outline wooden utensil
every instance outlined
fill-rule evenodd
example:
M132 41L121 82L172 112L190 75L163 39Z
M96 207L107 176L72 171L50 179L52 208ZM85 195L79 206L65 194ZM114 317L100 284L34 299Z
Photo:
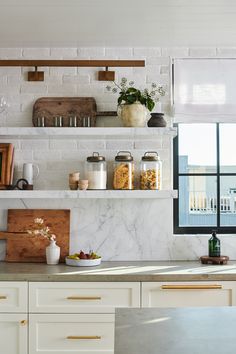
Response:
M8 232L0 232L0 239L7 239L6 261L11 262L46 262L45 252L45 248L49 245L49 241L40 236L32 236L27 233L27 230L33 229L34 225L34 218L42 218L46 224L57 237L57 243L61 250L61 256L60 261L64 262L65 258L69 253L70 214L70 210L57 210L35 209L19 210L11 209L8 212Z

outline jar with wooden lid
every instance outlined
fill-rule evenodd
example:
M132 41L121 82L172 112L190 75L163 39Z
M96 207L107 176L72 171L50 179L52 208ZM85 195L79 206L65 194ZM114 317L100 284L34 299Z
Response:
M100 156L98 152L93 152L93 155L88 157L87 158L85 169L85 174L86 178L88 181L88 189L96 190L97 189L105 190L107 185L107 170L105 158L106 157Z
M158 190L162 189L162 163L159 156L157 152L150 151L145 153L141 160L140 167L140 189L143 190Z
M133 157L130 152L126 151L120 151L117 154L115 158L113 174L113 189L118 190L130 190L134 189L134 164Z

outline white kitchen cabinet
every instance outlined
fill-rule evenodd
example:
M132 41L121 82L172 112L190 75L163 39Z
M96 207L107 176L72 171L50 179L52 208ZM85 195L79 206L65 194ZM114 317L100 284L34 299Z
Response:
M27 282L0 282L0 313L26 313L28 309L28 286Z
M0 354L28 354L28 327L27 314L0 314Z
M216 281L198 282L146 282L142 283L142 307L193 307L216 306L236 306L236 284L233 282L229 282L225 281L221 282Z
M140 283L116 282L56 282L54 283L44 282L29 283L29 311L35 313L114 313L116 307L140 307Z
M114 314L35 314L31 314L30 317L29 342L29 354L36 354L67 353L80 354L113 353L114 349Z

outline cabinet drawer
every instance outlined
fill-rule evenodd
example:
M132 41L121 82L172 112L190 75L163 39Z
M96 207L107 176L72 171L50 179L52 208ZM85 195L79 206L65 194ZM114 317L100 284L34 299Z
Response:
M25 354L28 352L27 337L28 328L27 321L28 319L27 314L0 314L0 341L1 347L0 352L3 354Z
M140 307L140 283L94 282L83 282L79 283L73 282L59 283L61 282L52 283L41 282L37 283L30 283L30 312L59 313L114 313L115 307Z
M67 353L79 354L108 353L113 353L114 347L114 314L81 314L77 315L55 314L30 314L29 347L30 354L38 354Z
M27 312L28 304L28 286L26 282L0 282L0 313L19 312Z
M235 305L235 291L234 289L235 285L231 282L190 282L150 283L142 283L142 307L174 307L219 306L231 306Z

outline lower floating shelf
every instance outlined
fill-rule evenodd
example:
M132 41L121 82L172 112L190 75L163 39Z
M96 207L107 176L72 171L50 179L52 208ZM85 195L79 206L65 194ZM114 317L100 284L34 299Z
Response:
M0 199L84 199L118 199L116 198L125 199L162 199L177 198L178 194L177 190L162 190L158 191L148 190L88 190L84 191L78 190L74 191L68 190L29 190L31 191L23 190L16 190L12 191L4 190L0 190Z

